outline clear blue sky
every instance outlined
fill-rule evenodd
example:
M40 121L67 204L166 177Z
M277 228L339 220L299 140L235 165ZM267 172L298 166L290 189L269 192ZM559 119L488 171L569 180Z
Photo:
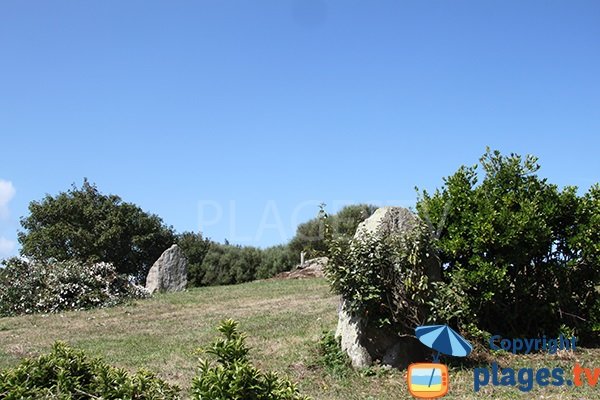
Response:
M156 214L179 231L199 229L215 240L264 246L283 242L293 235L297 223L316 215L318 202L324 201L333 212L344 203L369 202L410 206L416 201L414 186L433 189L462 164L475 164L487 146L506 152L537 154L542 165L541 174L560 186L573 183L584 191L600 179L600 1L323 1L319 0L225 1L4 1L0 2L0 257L17 253L16 232L29 202L65 190L87 177L105 193L114 193Z

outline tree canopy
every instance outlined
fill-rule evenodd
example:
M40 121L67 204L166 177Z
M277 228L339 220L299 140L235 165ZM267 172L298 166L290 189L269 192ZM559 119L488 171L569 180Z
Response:
M135 204L124 202L119 196L103 194L85 179L80 189L74 185L71 189L55 196L47 195L40 201L32 201L29 205L29 215L21 219L21 224L24 230L18 233L18 239L22 247L21 252L24 256L42 261L64 261L73 259L93 262L100 261L112 263L119 273L132 274L143 280L152 264L176 239L172 228L165 225L158 216L144 211Z
M307 251L310 257L327 253L328 249L325 239L325 225L330 229L332 237L336 238L343 237L352 237L356 231L359 224L374 213L377 207L369 204L357 204L343 207L338 213L331 215L327 215L326 225L323 217L325 216L323 208L318 216L304 223L300 224L297 228L296 234L289 243L289 246L292 251L298 254L302 251Z

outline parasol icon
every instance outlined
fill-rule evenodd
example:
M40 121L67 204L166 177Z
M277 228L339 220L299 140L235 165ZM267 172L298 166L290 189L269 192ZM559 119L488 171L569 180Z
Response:
M415 330L416 337L425 345L435 351L433 358L434 364L439 362L440 353L460 357L466 357L472 350L472 345L455 331L446 325L430 325L417 327ZM435 370L434 368L432 374L429 380L429 386L431 386Z
M439 362L440 353L460 357L466 357L472 350L472 345L450 327L446 325L431 325L427 326L420 326L415 329L416 336L423 344L438 352L434 356L434 362Z

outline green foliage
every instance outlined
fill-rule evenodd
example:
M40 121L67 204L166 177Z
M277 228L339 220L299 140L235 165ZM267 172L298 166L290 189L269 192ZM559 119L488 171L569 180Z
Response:
M65 400L88 399L129 399L133 400L156 399L179 399L179 389L166 383L150 372L143 370L131 375L125 370L112 367L100 359L88 357L84 352L70 348L64 343L58 342L54 345L51 353L35 359L25 359L17 367L0 372L0 399L37 399L48 398Z
M327 246L324 239L325 235L324 224L321 218L317 217L306 222L302 223L297 227L296 234L289 243L290 249L297 254L299 254L303 251L307 253L309 258L319 256L323 254L327 251Z
M240 283L254 280L262 260L262 254L260 249L248 246L244 247L225 244L212 243L205 257L199 273L195 280L203 285L219 285Z
M158 216L146 213L134 204L123 202L118 196L101 194L95 186L84 180L81 189L74 186L68 191L60 193L56 196L47 195L43 200L31 202L29 206L30 215L20 220L24 231L18 234L22 254L28 257L44 261L50 260L61 261L75 259L86 262L111 262L119 273L133 274L143 281L153 262L157 260L164 250L174 243L175 237L171 228L163 225L162 221Z
M298 254L293 252L287 245L280 245L267 248L262 251L262 260L256 271L256 279L262 279L269 278L281 272L290 270L299 263L299 258Z
M318 361L318 365L324 368L327 372L336 377L341 378L346 377L351 370L352 372L350 358L341 348L341 343L339 338L336 338L334 332L330 331L324 331L322 334L318 343L318 353L319 357Z
M595 288L600 282L599 256L600 252L600 190L597 184L584 197L578 197L574 186L561 189L538 176L539 166L535 157L503 156L497 151L488 150L480 161L484 173L482 181L478 183L477 166L460 168L455 174L445 179L443 188L432 194L424 191L417 205L418 212L437 232L439 239L435 244L444 269L444 282L464 294L463 312L456 316L465 324L473 323L482 330L514 337L558 334L562 325L573 328L582 336L590 336L591 322L598 314L598 293Z
M431 295L427 305L428 311L427 322L432 324L445 323L457 324L463 321L469 321L470 317L469 311L469 306L466 299L468 295L464 292L466 286L463 275L458 271L451 275L448 282L441 281L431 282L431 289L434 294ZM465 325L460 325L461 330L466 331Z
M245 335L239 332L237 322L230 320L224 320L217 330L224 336L215 340L213 344L208 347L205 352L216 359L216 364L209 361L201 361L198 375L192 381L192 398L206 400L226 400L233 399L256 400L307 400L308 398L299 394L296 385L272 372L262 372L252 365L248 359L249 348L245 344Z
M185 232L177 235L177 243L184 253L188 261L188 284L192 286L198 286L202 285L202 279L204 275L203 266L202 268L203 262L211 246L211 241L207 238L202 237L201 233Z
M206 251L201 262L191 263L188 272L189 283L194 286L219 285L235 284L260 279L269 278L283 271L287 271L297 264L298 260L294 253L285 245L274 246L264 249L248 246L239 246L210 242L206 239L193 239L197 242L189 247ZM188 254L189 250L183 249Z
M45 263L37 261L28 262L14 258L3 262L5 267L0 269L0 316L9 316L41 312L54 312L112 306L136 298L142 298L148 295L144 289L130 283L127 276L116 273L115 269L111 264L103 263L87 264L76 261Z
M309 258L327 254L328 249L325 228L328 228L332 237L340 239L345 238L349 238L353 236L359 224L374 213L377 207L369 204L347 205L336 214L328 215L324 213L323 205L317 217L299 225L296 234L289 244L291 250L298 255L303 251L307 252Z
M429 265L430 234L426 227L421 223L411 232L404 235L390 235L382 239L367 235L361 240L350 241L346 238L333 239L329 245L329 262L325 269L325 273L331 284L334 291L342 295L350 311L365 318L369 324L381 327L389 327L405 333L414 332L414 327L423 324L430 313L428 307L432 298Z

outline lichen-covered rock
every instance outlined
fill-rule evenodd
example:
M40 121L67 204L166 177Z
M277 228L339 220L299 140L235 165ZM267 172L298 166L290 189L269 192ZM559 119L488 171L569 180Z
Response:
M156 291L163 292L171 292L184 290L187 284L187 275L188 263L184 253L175 243L169 249L165 250L156 262L152 266L146 278L146 288L151 294Z
M342 350L347 353L351 361L353 368L364 368L370 366L373 360L367 349L363 344L361 339L364 335L364 321L360 318L356 316L352 316L350 312L346 310L344 301L342 301L338 309L338 323L335 336L340 338Z

